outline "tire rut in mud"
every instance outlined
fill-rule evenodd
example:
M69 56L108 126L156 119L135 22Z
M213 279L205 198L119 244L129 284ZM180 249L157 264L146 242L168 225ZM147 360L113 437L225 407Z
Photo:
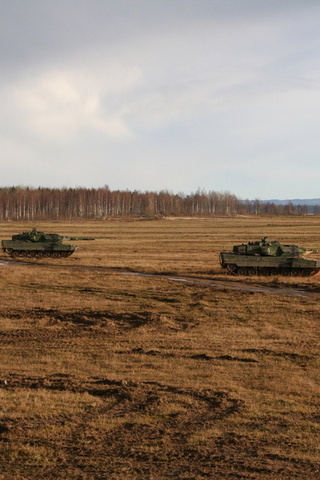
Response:
M48 417L34 416L23 418L2 419L0 426L0 446L12 444L16 447L25 448L31 446L45 449L58 460L56 464L39 467L29 459L26 465L22 461L12 464L0 461L2 472L9 475L15 472L17 478L23 478L45 480L66 478L112 480L127 479L131 480L154 479L201 480L212 478L219 480L244 478L251 479L306 479L315 476L318 466L311 462L262 453L269 440L263 437L260 444L236 431L230 431L233 417L242 413L247 407L240 398L235 398L226 391L216 391L209 389L182 388L155 382L128 382L100 377L82 378L65 374L57 373L49 376L41 377L18 375L9 375L0 387L11 392L71 392L86 395L87 403L77 415L57 413ZM37 430L44 427L48 430L60 429L59 437L54 441L37 435Z
M2 387L8 391L45 391L82 393L98 399L100 403L89 405L77 416L67 416L59 415L42 420L38 417L13 420L3 419L0 428L0 441L5 442L13 442L21 447L32 444L55 450L60 460L59 469L72 478L151 478L151 474L158 478L184 478L184 472L189 471L196 478L204 478L200 470L210 471L213 462L197 447L191 446L194 436L199 435L199 428L206 430L230 415L236 414L245 407L241 399L233 398L226 392L207 390L194 390L190 388L179 388L154 382L134 383L94 377L83 379L68 375L58 373L44 377L37 377L18 375L8 375ZM68 424L70 432L54 444L37 437L36 430L46 422L49 429ZM27 478L44 478L44 471L38 471L34 464L34 475ZM46 478L61 478L57 470L56 474L48 468L46 472ZM22 464L15 467L17 473L26 467Z

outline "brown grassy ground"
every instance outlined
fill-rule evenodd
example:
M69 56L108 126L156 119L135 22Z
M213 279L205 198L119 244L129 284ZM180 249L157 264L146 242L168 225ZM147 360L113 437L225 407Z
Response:
M80 248L68 259L33 260L28 264L0 265L1 300L0 309L1 368L0 385L0 478L8 480L136 480L273 479L282 480L320 478L319 347L319 278L228 278L218 265L218 251L264 236L313 248L320 248L319 219L315 217L266 218L175 219L127 222L55 223L37 225L44 230L69 235L94 236L96 241L75 242ZM163 276L141 276L125 273L129 271L158 273L231 282L235 286L240 283L273 286L273 294L173 281ZM1 239L34 226L26 224L1 224ZM311 291L310 296L298 297L278 294L281 287Z

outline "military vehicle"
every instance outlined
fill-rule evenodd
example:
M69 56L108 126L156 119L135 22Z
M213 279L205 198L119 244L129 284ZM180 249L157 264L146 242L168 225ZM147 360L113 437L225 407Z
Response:
M259 275L263 276L270 275L285 275L310 276L320 271L320 261L304 258L305 254L318 252L315 250L310 250L294 245L285 245L277 241L270 241L266 236L260 241L249 242L248 244L234 245L232 252L220 252L220 265L227 270L228 273L236 275Z
M69 256L76 250L77 246L63 243L64 240L93 240L92 238L80 237L67 237L56 234L45 233L34 229L32 231L19 234L13 235L11 240L2 240L1 244L3 251L12 257L52 257L56 258Z

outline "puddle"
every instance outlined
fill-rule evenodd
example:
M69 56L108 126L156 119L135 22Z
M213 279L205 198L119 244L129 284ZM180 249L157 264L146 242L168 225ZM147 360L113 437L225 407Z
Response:
M1 260L0 263L0 265L22 265L22 264L26 265L29 263L27 262L21 262L23 261L16 262L11 260L5 261L6 260Z

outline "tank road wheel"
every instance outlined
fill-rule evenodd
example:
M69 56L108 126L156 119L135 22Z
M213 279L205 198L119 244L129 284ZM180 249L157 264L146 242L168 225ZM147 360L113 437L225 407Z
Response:
M299 270L295 269L292 269L291 272L291 276L299 276L300 273Z
M263 267L261 268L260 268L259 272L261 276L270 276L271 272L271 271L272 270L267 267Z
M286 276L290 276L291 272L289 268L281 268L280 273L281 275Z
M247 275L247 268L245 267L239 267L238 269L238 273L239 275L243 275L243 276Z
M35 256L37 257L35 258L42 258L44 256L44 252L42 251L37 251Z
M249 276L253 276L257 275L257 269L253 267L249 267L247 270L247 275Z
M270 271L270 275L275 276L279 274L279 270L276 268L271 268Z
M308 277L314 275L315 271L310 269L304 269L301 271L301 275L305 277Z
M237 266L234 264L227 264L226 267L228 273L231 274L235 275L237 272ZM69 255L73 252L71 252L67 254L69 254Z
M11 256L13 256L13 249L11 248L7 248L9 249L5 249L6 253L10 255Z
M61 256L60 252L56 251L57 252L52 252L52 257L57 258L59 258Z

